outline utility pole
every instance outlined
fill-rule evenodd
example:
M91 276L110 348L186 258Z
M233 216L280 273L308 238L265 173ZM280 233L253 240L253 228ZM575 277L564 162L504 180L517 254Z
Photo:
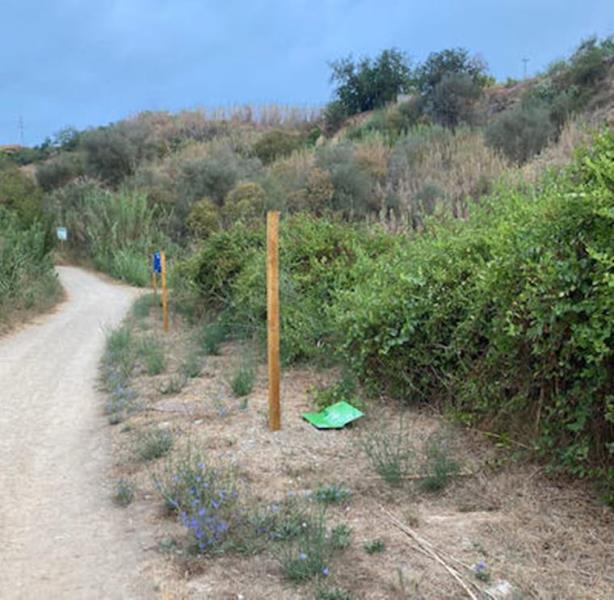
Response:
M527 78L527 65L530 59L528 58L522 58L523 66L523 79L526 80Z
M25 147L24 128L23 117L21 115L19 116L18 125L20 144Z

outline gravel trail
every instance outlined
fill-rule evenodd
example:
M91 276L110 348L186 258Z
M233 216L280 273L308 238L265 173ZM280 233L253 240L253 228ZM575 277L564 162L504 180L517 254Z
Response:
M144 541L139 539L121 509L115 508L111 500L112 487L106 477L111 464L109 430L101 409L103 400L96 388L99 361L104 347L105 329L121 321L138 292L131 288L107 282L88 272L73 267L58 267L60 277L68 298L53 314L39 317L34 323L14 334L0 339L0 598L33 600L82 599L137 599L153 597L140 580L138 564Z

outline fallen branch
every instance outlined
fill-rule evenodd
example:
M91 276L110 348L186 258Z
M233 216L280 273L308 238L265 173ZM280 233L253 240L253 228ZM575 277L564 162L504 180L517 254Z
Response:
M380 509L399 530L412 539L420 551L436 561L446 570L463 589L471 600L478 600L478 598L473 592L456 569L447 563L435 549L431 543L421 537L413 530L406 526L389 511L379 504Z
M478 474L480 471L466 471L468 472L450 473L450 478L461 477L472 477ZM401 479L411 481L427 479L431 475L425 475L414 474L410 475L402 476ZM381 476L378 475L364 476L363 479L369 480L374 479L381 479Z

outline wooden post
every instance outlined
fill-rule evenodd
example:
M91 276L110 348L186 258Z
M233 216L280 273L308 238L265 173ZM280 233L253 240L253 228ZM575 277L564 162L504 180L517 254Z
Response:
M156 306L157 304L157 276L156 271L152 272L152 279L153 299L153 305Z
M166 257L165 252L161 252L161 288L162 298L163 320L163 328L165 332L168 332L169 328L168 301L167 278L166 261Z
M280 342L279 307L279 270L278 247L278 233L279 211L269 211L267 215L267 313L268 335L268 365L269 387L269 430L274 431L281 429L280 404L280 358L279 354Z

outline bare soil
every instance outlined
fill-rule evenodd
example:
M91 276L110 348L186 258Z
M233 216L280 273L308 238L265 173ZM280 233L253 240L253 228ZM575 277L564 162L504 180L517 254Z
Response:
M260 366L255 388L246 400L234 398L229 385L231 370L246 348L237 343L224 344L221 355L203 358L203 372L174 397L159 392L179 366L194 334L175 317L170 335L163 336L157 307L150 317L139 321L138 328L166 340L168 367L166 373L150 378L141 367L132 384L138 391L142 409L113 430L117 477L127 477L137 484L137 501L125 510L130 520L153 533L161 550L147 561L147 572L162 598L269 599L316 598L316 584L293 585L283 581L277 561L266 552L253 556L188 557L184 549L185 533L182 527L162 510L162 503L152 484L151 467L135 460L134 444L139 432L154 424L171 430L176 437L175 453L189 440L204 449L212 461L221 460L234 464L258 501L268 503L316 489L321 484L339 484L353 492L349 501L331 509L332 524L346 523L352 528L352 544L333 562L325 586L345 590L355 599L427 598L432 599L475 598L602 599L614 597L614 527L611 510L600 503L594 490L586 484L547 477L540 465L525 459L513 446L501 449L481 433L451 428L433 410L405 408L381 398L367 401L366 418L341 431L317 431L301 418L303 412L314 409L309 389L336 377L336 372L307 367L284 370L282 386L282 430L273 434L267 430L266 369ZM446 426L463 474L441 493L426 493L411 476L401 488L390 487L375 474L359 447L359 437L376 424L375 414L393 424L404 413L410 435L418 449L430 434ZM385 541L385 552L369 555L363 548L364 543L377 538ZM475 577L474 565L485 562L491 579L484 583ZM468 592L447 567L459 572ZM507 595L495 590L509 584ZM429 548L446 563L439 562Z

